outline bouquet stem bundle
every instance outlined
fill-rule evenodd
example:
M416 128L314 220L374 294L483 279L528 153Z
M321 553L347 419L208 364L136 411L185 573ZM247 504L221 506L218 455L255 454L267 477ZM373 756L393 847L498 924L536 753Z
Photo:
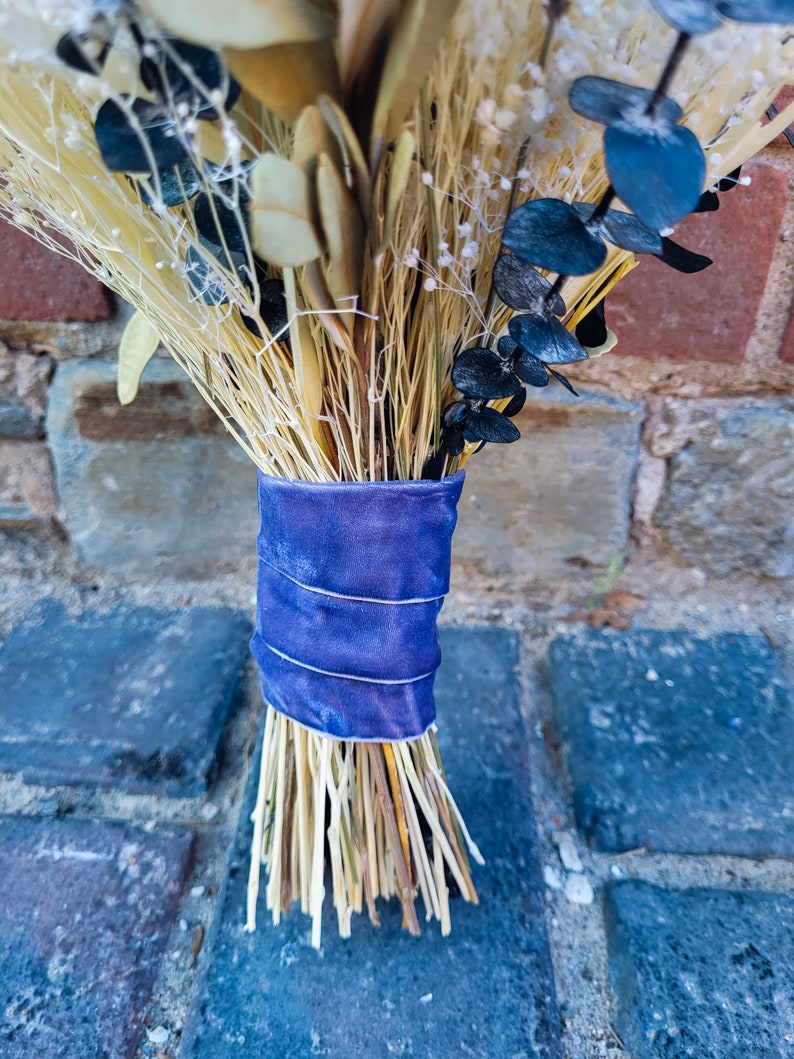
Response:
M471 345L488 351L511 323L514 310L495 296L491 273L502 252L504 221L520 204L546 198L597 204L610 189L599 129L567 107L571 81L596 75L655 85L676 36L644 0L554 5L535 0L317 0L174 4L159 0L67 4L0 0L0 210L59 252L69 253L139 309L120 350L119 393L131 401L145 363L161 340L263 474L308 483L394 481L448 475L460 469L482 440L511 440L458 430L460 445L445 447L446 410L456 406L455 357ZM481 861L447 785L432 728L413 740L363 742L329 737L268 706L254 824L247 921L254 928L262 865L267 873L266 902L275 921L297 901L312 920L312 942L319 946L327 843L340 934L349 935L353 911L378 922L376 899L395 896L401 903L405 928L419 934L419 911L449 932L451 893L476 903L469 858ZM790 74L791 38L778 27L727 24L712 34L695 37L675 78L674 95L706 152L706 188L732 171L791 121L790 109L763 129L758 121ZM571 331L636 262L632 251L613 245L588 275L560 275L551 296L564 293L564 326ZM486 424L510 402L499 398L469 407Z

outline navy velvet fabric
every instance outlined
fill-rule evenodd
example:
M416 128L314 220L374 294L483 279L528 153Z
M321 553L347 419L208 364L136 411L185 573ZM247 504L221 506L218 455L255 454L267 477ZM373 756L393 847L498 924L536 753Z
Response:
M276 709L309 728L337 738L370 741L395 741L420 736L434 721L433 679L441 658L435 622L449 587L451 543L464 476L462 472L440 481L312 484L259 475L260 531L257 540L258 565L257 626L250 647L259 666L263 693L267 701Z

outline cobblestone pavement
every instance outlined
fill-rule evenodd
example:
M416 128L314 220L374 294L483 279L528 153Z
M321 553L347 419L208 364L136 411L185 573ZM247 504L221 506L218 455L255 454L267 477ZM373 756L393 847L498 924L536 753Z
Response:
M380 1056L608 1059L794 1055L794 718L790 685L792 614L776 603L776 632L732 607L694 621L691 601L635 615L633 629L606 630L504 610L475 622L466 591L455 589L442 633L444 660L438 683L440 737L450 784L487 860L476 876L481 905L454 907L452 937L442 940L431 924L418 942L403 934L395 908L384 907L379 933L362 919L349 942L339 941L330 909L320 954L309 948L307 921L297 912L275 929L262 914L256 934L243 932L253 754L261 709L247 658L251 606L213 592L142 594L51 585L21 606L2 611L0 770L0 987L4 1008L0 1054L11 1059L223 1059L227 1056Z

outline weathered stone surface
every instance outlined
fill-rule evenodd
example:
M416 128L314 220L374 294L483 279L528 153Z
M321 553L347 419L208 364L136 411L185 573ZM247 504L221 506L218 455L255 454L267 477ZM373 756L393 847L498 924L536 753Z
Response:
M607 300L607 322L620 338L613 355L628 355L654 359L690 360L740 363L753 330L779 234L788 195L787 171L765 162L753 162L742 170L753 181L749 187L740 186L720 196L719 212L690 215L676 227L675 241L712 259L714 264L697 275L684 275L653 259L643 259L640 268L621 282Z
M61 519L80 557L106 570L118 579L143 580L216 577L242 564L255 566L254 542L258 525L255 469L246 455L223 429L213 412L204 404L182 371L173 362L157 360L147 366L138 400L128 407L119 406L115 393L115 364L103 361L71 362L59 365L52 385L47 424L55 468Z
M190 796L206 791L214 773L226 720L239 698L251 627L247 615L226 608L171 611L151 608L117 608L107 613L90 611L73 618L57 601L47 600L35 606L24 622L11 632L0 651L0 771L21 772L25 781L46 784L93 784L114 786L128 791Z
M698 435L673 457L666 487L655 513L655 523L664 532L670 544L689 561L717 576L736 569L771 577L784 577L794 574L794 402L759 403L739 402L715 402L711 411L701 404L702 420Z
M794 899L790 894L729 892L696 890L680 893L667 891L643 882L625 882L609 887L606 906L611 981L617 998L616 1030L633 1059L734 1059L742 1054L759 1059L788 1059L794 1052Z
M442 630L444 657L437 684L442 755L452 791L488 863L474 872L481 906L454 905L452 936L442 939L436 924L428 925L418 940L401 931L399 910L393 904L381 906L382 928L374 930L364 915L354 922L352 940L340 941L328 896L321 955L310 949L308 920L296 909L275 929L262 909L257 933L244 933L250 823L243 811L218 933L211 944L207 976L189 1019L184 1059L235 1059L243 1054L269 1059L316 1054L343 1059L358 1055L382 1059L395 1055L426 1057L464 1056L561 1059L562 1052L541 897L524 730L518 713L515 637L499 629L482 630Z
M568 757L578 825L596 848L615 852L641 847L662 852L794 856L794 714L791 697L769 646L761 637L725 633L705 640L680 631L639 630L616 635L594 629L554 640L549 651L549 679Z
M563 572L569 562L606 565L621 555L627 546L632 476L639 448L642 405L585 392L578 398L551 386L547 392L532 391L523 412L515 419L523 438L511 445L488 445L466 464L467 481L459 506L459 519L453 545L455 558L475 563L488 573L548 577Z
M46 525L54 517L55 507L50 459L46 444L38 441L16 441L0 439L0 524L6 527L29 525Z
M43 436L43 417L37 416L24 404L20 402L0 397L0 437L16 439L34 439Z
M146 1007L189 865L192 840L190 831L155 830L149 834L131 826L83 821L40 821L29 819L0 819L0 993L4 1015L0 1031L0 1053L7 1059L132 1059Z
M0 219L0 244L4 250L0 262L0 319L39 321L92 321L108 319L113 313L113 299L109 291L76 262L53 252L23 232Z
M0 436L21 439L36 439L44 436L44 421L48 383L51 372L51 364L48 357L24 353L12 353L0 342Z

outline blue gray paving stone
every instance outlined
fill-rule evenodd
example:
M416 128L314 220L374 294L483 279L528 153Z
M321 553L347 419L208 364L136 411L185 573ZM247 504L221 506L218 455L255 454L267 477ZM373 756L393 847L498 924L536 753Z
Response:
M159 963L167 941L190 862L192 835L188 830L156 830L148 834L132 826L84 821L41 821L21 818L0 820L0 1007L0 1054L6 1059L129 1059L133 1055Z
M655 851L756 856L794 854L794 709L773 652L762 637L724 633L704 640L681 631L639 630L621 634L590 630L553 641L549 654L549 676L562 735L567 748L577 822L591 843L600 850L620 851L642 847Z
M442 939L434 923L416 940L401 930L398 907L381 904L382 926L376 931L365 917L356 917L350 941L340 941L330 906L324 919L322 954L310 948L308 921L296 910L274 929L262 908L257 933L245 934L244 922L250 828L247 812L243 812L217 934L207 947L208 969L188 1025L185 1059L236 1059L243 1054L265 1059L318 1055L348 1059L353 1056L389 1059L395 1055L426 1057L466 1056L493 1059L562 1059L562 1050L536 855L525 733L518 710L516 638L502 629L443 631L444 658L437 683L441 747L450 785L488 864L475 872L481 906L454 904L452 936Z
M698 890L674 893L644 882L612 884L606 902L610 973L617 1000L617 1030L632 1059L736 1059L737 1055L759 1059L790 1059L794 1051L794 896L769 893L747 893Z
M198 608L191 610L119 607L107 612L88 611L78 616L70 615L59 601L44 600L13 630L0 650L0 772L21 773L27 782L46 784L86 784L112 786L133 793L156 793L184 797L202 794L211 782L222 741L223 727L240 694L251 624L247 614L228 608Z

